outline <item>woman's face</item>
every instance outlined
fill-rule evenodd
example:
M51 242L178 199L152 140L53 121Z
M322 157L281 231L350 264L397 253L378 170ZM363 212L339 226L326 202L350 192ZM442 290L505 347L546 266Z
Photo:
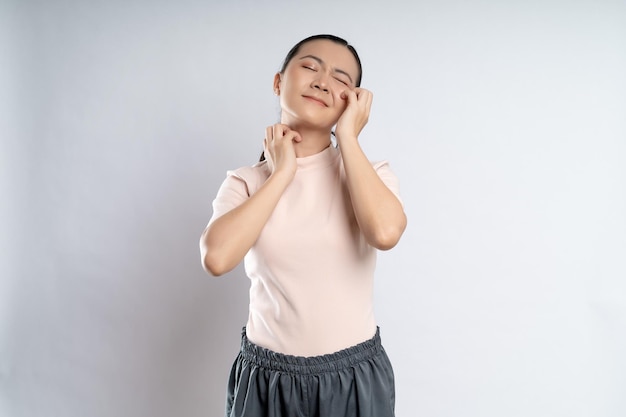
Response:
M276 74L274 81L274 89L279 94L282 111L281 122L293 127L304 125L331 130L345 109L347 102L341 96L342 91L354 89L359 72L357 63L351 52L343 45L327 40L314 40L302 45L297 53L288 64L283 74Z

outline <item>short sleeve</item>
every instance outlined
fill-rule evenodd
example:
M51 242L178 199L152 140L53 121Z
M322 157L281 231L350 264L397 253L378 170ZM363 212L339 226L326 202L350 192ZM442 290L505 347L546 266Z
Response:
M227 176L221 185L212 204L213 212L211 219L209 220L209 224L224 214L237 207L248 199L256 190L264 180L262 177L264 171L257 166L252 167L246 167L227 172Z
M379 177L382 181L398 199L403 206L402 198L400 198L399 185L399 181L397 177L393 172L390 167L388 161L380 161L372 164L375 170Z

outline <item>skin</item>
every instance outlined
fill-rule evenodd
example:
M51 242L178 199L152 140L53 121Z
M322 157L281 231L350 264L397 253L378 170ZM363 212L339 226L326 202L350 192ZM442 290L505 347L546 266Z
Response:
M340 147L346 173L346 182L358 224L367 242L380 250L388 250L396 245L406 227L406 216L399 201L380 179L359 145L358 136L368 121L372 100L372 92L353 86L358 74L358 67L355 59L346 47L328 40L316 40L304 44L282 73L275 74L273 83L274 91L280 98L281 110L281 122L266 128L264 143L265 155L272 173L256 193L239 206L215 220L205 229L200 240L201 254L205 270L216 277L233 269L242 259L255 242L285 190L294 178L297 167L296 158L316 154L330 145L331 130L335 125L335 134Z

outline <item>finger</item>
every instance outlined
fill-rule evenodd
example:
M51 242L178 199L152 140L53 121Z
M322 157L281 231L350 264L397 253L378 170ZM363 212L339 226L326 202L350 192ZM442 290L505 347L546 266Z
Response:
M345 100L347 101L348 105L352 104L353 102L357 100L357 96L355 91L353 90L344 90L342 94L343 94Z
M270 126L266 128L266 133L265 137L268 142L272 140L273 138L273 126Z
M285 132L289 130L288 126L278 123L274 125L273 124L273 129L274 139L278 139L282 138L285 134Z
M373 95L370 91L366 90L362 90L360 93L359 97L359 101L363 103L364 107L364 108L368 109L371 105L373 97Z
M287 141L291 141L300 142L303 140L302 139L300 135L297 131L289 129L284 135L283 138Z
M363 100L367 99L367 97L371 95L371 92L368 90L362 88L358 88L354 90L359 100Z
M355 93L359 101L360 101L367 98L368 95L371 94L370 91L360 87L355 89Z
M291 135L291 140L298 143L302 141L302 137L301 136L297 131L291 130L290 129L289 135Z
M358 94L358 100L359 108L366 112L370 112L369 111L372 101L373 96L371 92L367 90L362 89Z
M274 140L278 140L282 136L280 133L279 127L276 124L272 126L272 135Z

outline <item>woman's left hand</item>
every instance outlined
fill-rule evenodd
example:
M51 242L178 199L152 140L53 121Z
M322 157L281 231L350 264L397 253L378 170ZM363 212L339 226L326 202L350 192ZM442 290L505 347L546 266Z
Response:
M346 108L340 117L336 125L335 133L339 142L344 138L357 138L363 128L368 122L370 110L373 98L373 94L368 90L361 88L356 88L353 90L345 90L341 95L347 102Z

